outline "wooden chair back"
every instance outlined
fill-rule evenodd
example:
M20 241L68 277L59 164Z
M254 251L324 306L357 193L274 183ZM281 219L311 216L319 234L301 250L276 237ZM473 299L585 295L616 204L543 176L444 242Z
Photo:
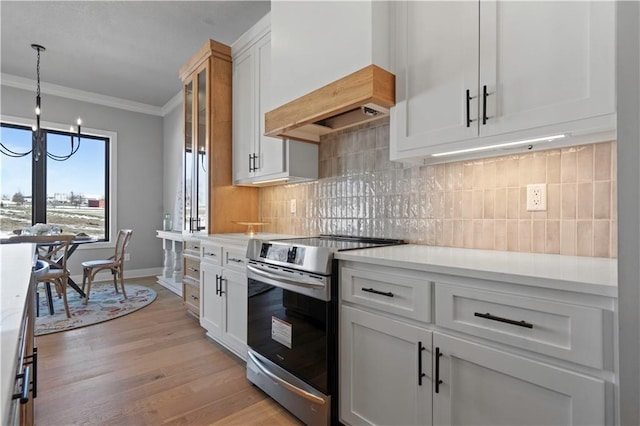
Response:
M125 250L127 246L132 235L132 229L121 229L118 233L115 249L115 253L113 259L115 263L122 265L124 261Z
M50 267L51 270L61 270L64 275L68 274L67 265L67 261L69 248L74 238L74 235L66 234L60 235L19 236L12 239L17 243L34 243L38 245L37 250L39 260L46 262ZM47 274L39 278L45 281Z

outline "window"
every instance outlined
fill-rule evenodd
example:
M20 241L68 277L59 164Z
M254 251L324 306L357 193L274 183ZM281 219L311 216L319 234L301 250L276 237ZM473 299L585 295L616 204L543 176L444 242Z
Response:
M112 137L103 135L87 135L83 133L78 150L72 157L64 161L57 161L44 154L35 162L32 153L17 158L0 154L0 232L7 233L38 223L46 223L58 226L65 232L76 233L83 232L102 241L109 241L111 232L110 207L112 184L110 177L110 164ZM8 149L14 152L23 153L31 150L33 133L30 127L2 122L1 126L0 141ZM45 128L44 145L47 152L56 155L65 155L69 153L72 133Z

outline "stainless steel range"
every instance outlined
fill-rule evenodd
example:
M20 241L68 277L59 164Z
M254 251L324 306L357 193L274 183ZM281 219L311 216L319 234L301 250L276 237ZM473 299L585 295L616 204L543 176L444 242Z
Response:
M329 235L321 235L317 237L274 240L252 239L248 246L247 255L249 262L247 266L248 286L248 345L247 376L250 381L259 387L305 423L311 425L338 424L337 412L338 370L338 274L337 262L333 255L338 251L402 244L402 240L379 239Z

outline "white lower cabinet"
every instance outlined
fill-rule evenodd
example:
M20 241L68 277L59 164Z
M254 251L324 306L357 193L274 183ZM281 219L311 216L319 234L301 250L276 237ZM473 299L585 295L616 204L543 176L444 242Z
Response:
M201 294L200 323L207 331L207 336L219 342L244 360L247 352L247 279L241 264L233 270L210 262L201 261ZM229 255L230 251L223 248L224 258L234 262L235 257ZM241 263L244 258L237 258ZM223 264L228 264L223 259Z
M431 389L432 353L431 349L432 331L348 306L341 306L341 375L340 414L342 421L351 424L406 425L424 425L431 424Z
M201 299L200 320L201 326L205 328L209 337L216 339L220 339L222 335L222 322L223 298L219 296L219 277L222 272L222 268L202 262L201 267Z
M441 381L433 395L433 422L437 425L557 425L605 425L605 380L590 377L545 363L536 361L487 346L437 332L433 332L434 357L441 353L437 362L439 370L434 371L434 376Z
M341 261L340 340L340 420L349 425L502 425L506 426L535 425L573 426L614 424L615 388L613 368L613 320L616 302L611 298L573 292L560 292L552 288L534 287L348 261Z

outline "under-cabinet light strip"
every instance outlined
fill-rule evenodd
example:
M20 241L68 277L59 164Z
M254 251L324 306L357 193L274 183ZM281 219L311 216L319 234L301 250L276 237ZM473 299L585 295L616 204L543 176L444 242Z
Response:
M264 184L280 182L284 182L288 181L288 178L278 178L280 179L276 179L259 181L252 182L253 185L260 185Z
M451 151L440 153L432 154L432 157L436 157L452 155L481 151L512 146L523 145L529 144L537 142L550 142L556 140L565 138L567 136L563 134L545 137L512 142L473 148Z

